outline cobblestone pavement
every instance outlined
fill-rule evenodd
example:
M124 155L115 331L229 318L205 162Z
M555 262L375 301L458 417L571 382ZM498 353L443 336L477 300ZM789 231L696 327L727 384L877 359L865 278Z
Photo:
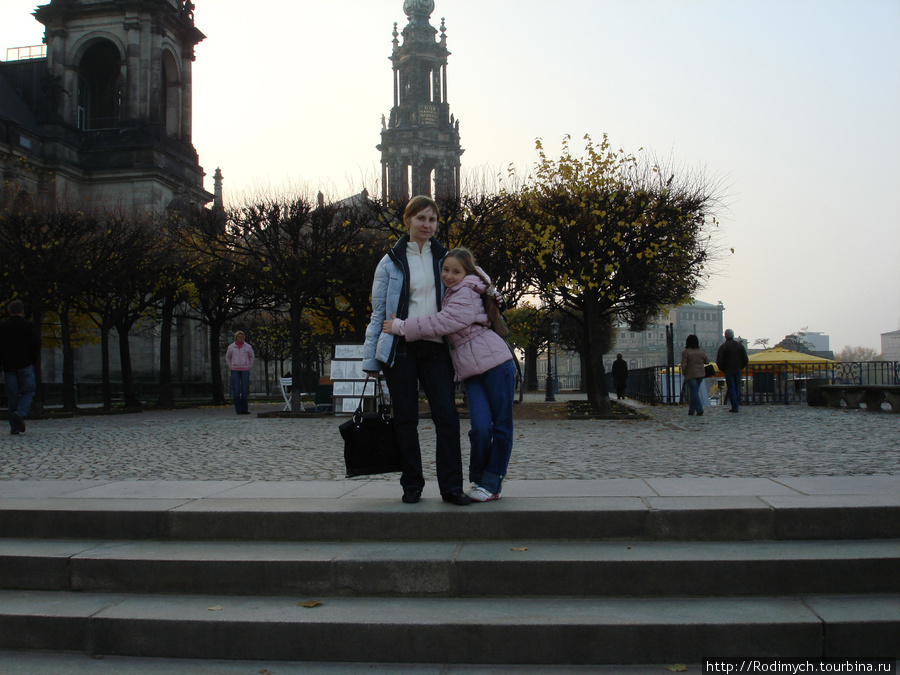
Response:
M688 417L685 407L645 407L651 419L622 421L546 419L517 419L509 479L575 479L687 477L771 477L793 475L853 475L892 474L900 471L900 415L789 405L785 406L746 406L737 414L729 414L725 408L709 407L703 417ZM232 407L202 407L198 409L30 421L26 435L0 437L0 481L38 479L165 480L328 480L344 478L342 448L338 427L345 417L291 418L263 418L235 415ZM431 420L421 420L420 429L427 480L434 480L434 436ZM252 413L279 410L273 404L253 404ZM462 420L462 441L465 455L468 420ZM396 474L383 477L395 481Z

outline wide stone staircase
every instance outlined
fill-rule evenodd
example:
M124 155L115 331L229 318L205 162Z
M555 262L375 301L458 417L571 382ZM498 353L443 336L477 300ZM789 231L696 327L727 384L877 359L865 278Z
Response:
M786 508L734 499L693 501L689 507L651 508L640 499L508 499L459 509L431 498L411 507L396 500L201 500L157 506L141 500L0 500L0 649L66 651L95 655L348 662L480 664L608 664L693 662L722 657L865 658L897 656L900 643L900 509L895 502Z

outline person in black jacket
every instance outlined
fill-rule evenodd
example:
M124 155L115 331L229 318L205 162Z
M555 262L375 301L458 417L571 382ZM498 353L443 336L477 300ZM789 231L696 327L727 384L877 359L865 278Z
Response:
M732 329L726 329L724 333L725 341L719 348L717 353L716 364L725 375L728 399L731 404L730 412L738 412L740 397L742 372L749 362L747 353L742 343L734 339L734 333Z
M618 353L616 359L612 365L612 374L618 400L625 398L625 392L627 384L628 374L628 366L621 353Z
M41 343L39 334L35 326L24 318L24 304L17 300L10 303L8 307L10 318L0 324L0 361L4 375L9 414L10 434L17 435L25 432L24 418L29 414L35 393L35 365L39 362Z

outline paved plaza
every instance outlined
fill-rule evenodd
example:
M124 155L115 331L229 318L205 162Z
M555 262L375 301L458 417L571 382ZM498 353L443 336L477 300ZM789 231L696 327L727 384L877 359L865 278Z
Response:
M644 406L628 401L649 415L649 419L621 421L548 419L516 419L515 442L508 480L529 480L704 477L851 476L895 474L900 470L900 415L793 405L745 406L738 415L712 405L703 417L689 417L685 406ZM238 416L230 406L29 421L27 434L0 439L0 481L41 480L128 480L325 481L345 479L339 425L346 417L267 418L256 415L281 409L273 403L255 403L249 416ZM426 480L434 482L434 435L431 420L420 421ZM461 421L463 446L466 453L468 420ZM534 405L543 396L530 395L523 405ZM396 482L396 474L380 478Z

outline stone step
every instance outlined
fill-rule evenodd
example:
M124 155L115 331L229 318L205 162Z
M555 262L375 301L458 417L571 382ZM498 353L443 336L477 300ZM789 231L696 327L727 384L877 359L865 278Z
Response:
M462 508L431 499L410 506L393 499L112 499L0 499L0 537L40 537L44 538L305 541L463 541L503 539L554 540L664 540L695 541L867 539L900 538L900 503L894 495L841 496L703 497L613 497L541 499L513 498Z
M146 593L213 593L228 595L320 594L324 596L385 595L466 597L493 596L695 596L792 595L816 593L900 593L900 540L746 542L571 542L530 540L434 542L256 542L107 541L0 539L0 589Z
M900 596L815 595L791 597L715 598L537 598L424 598L330 597L309 608L318 597L293 597L198 595L183 596L27 591L0 591L0 648L82 652L93 655L391 663L570 664L701 662L704 658L761 655L780 658L864 658L895 653L900 635Z

